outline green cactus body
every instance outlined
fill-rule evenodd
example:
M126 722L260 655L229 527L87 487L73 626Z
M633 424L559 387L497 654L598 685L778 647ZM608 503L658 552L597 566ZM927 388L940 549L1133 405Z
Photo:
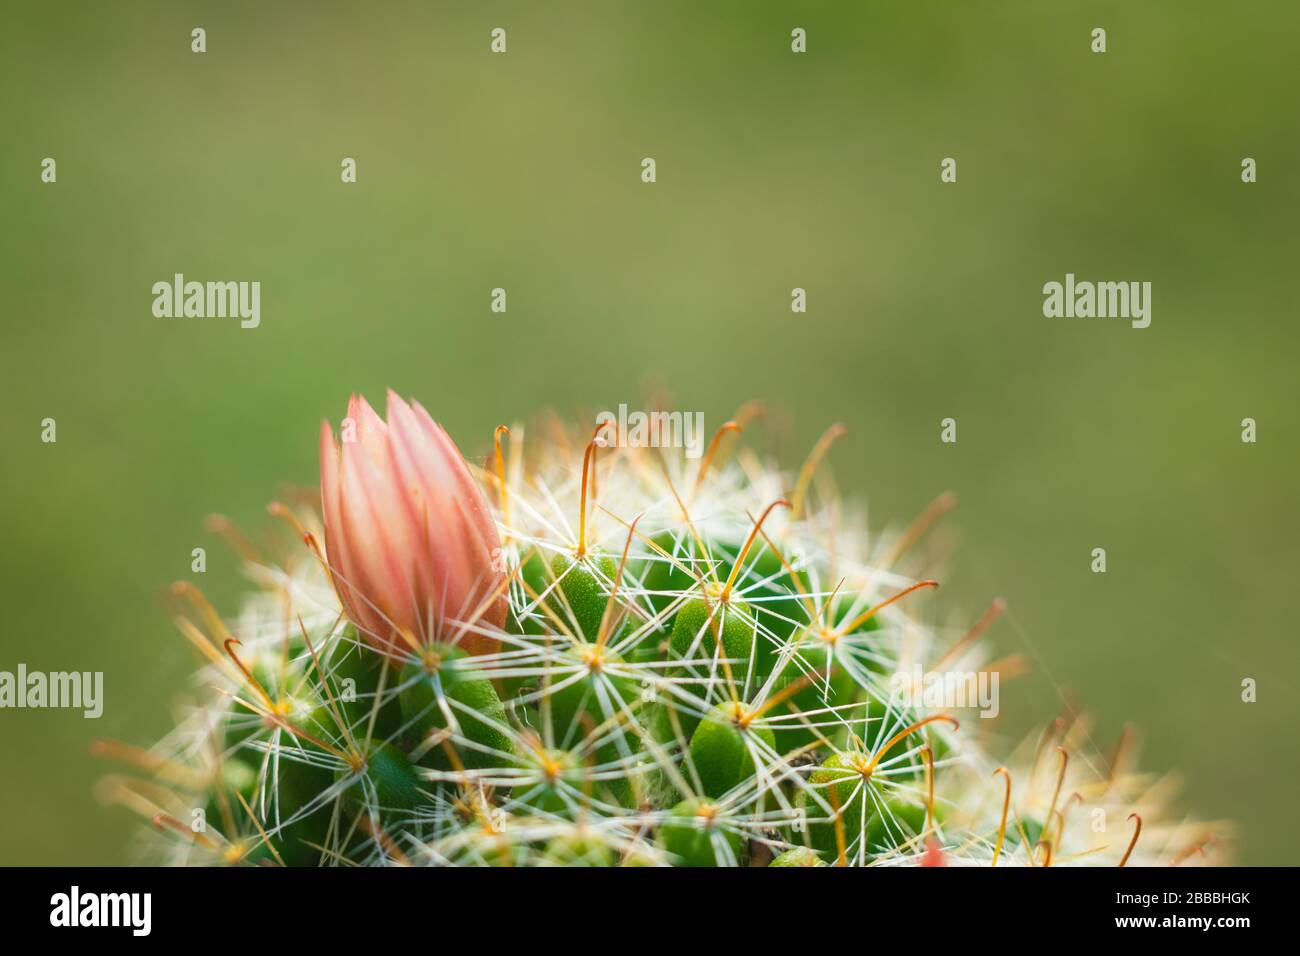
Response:
M618 864L618 854L609 846L593 835L580 831L554 839L548 844L543 856L543 864L558 866L609 867Z
M642 586L648 602L657 613L664 613L694 586L704 567L697 561L698 549L688 535L680 541L674 533L666 531L652 537L653 546L642 563Z
M271 840L269 847L255 828L246 834L245 841L250 848L242 862L272 864L280 861L289 866L310 866L318 864L321 854L317 847L324 845L329 824L330 808L327 803L311 810L315 798L334 781L332 774L326 769L282 756L275 766L268 769L267 785L273 789L275 795L271 812L262 826Z
M623 662L617 654L591 645L584 645L560 656L557 670L552 679L557 686L549 698L552 724L559 743L593 732L606 740L596 750L598 761L603 762L628 753L638 747L637 737L628 731L624 709L638 703L639 691L634 681L617 673Z
M472 666L472 659L461 648L439 645L428 649L423 660L408 662L401 674L400 705L408 735L419 742L448 730L453 717L460 733L473 745L456 748L457 758L464 767L473 769L507 765L511 761L513 749L511 739L501 728L509 725L505 708L490 680ZM448 769L455 765L443 744L433 743L422 762L439 769Z
M826 862L821 859L816 852L806 847L795 847L778 855L769 863L770 867L786 868L801 867L818 867L827 866Z
M522 558L519 570L521 582L519 598L511 603L507 621L507 630L511 633L521 635L541 635L547 633L547 624L544 614L540 609L540 604L552 580L548 564L540 552L533 548Z
M703 794L716 799L756 772L756 763L764 765L768 762L764 754L775 748L775 739L770 728L745 723L746 710L742 705L731 703L715 706L698 725L691 738L689 753L700 779ZM757 755L750 748L757 748Z
M927 809L925 804L899 794L893 794L885 797L883 806L869 818L865 833L866 843L869 852L874 854L885 848L901 845L924 833L927 820ZM942 806L935 806L935 822L942 824L944 816Z
M779 708L779 713L808 715L807 722L815 726L803 726L799 721L783 721L776 732L778 748L783 751L790 751L813 743L823 737L838 741L843 735L843 729L835 726L837 720L827 709L852 704L862 698L862 691L849 672L837 662L833 646L818 636L806 636L780 675L780 686L785 687L798 683L801 687Z
M707 667L713 661L717 647L717 634L721 631L723 652L720 656L738 662L730 665L735 680L743 681L749 669L748 663L758 646L758 635L753 623L753 612L744 602L733 600L725 604L696 598L686 602L676 614L670 641L670 648L676 659L698 661Z
M337 660L333 663L330 673L333 695L340 705L343 717L354 736L371 736L377 739L387 739L398 733L403 723L400 703L392 691L399 681L399 667L371 650L361 641L354 628L349 625L345 632L345 638L336 649ZM327 696L322 692L317 696L323 703Z
M924 831L927 815L926 806L897 787L899 777L874 778L869 771L871 759L864 753L846 752L833 755L809 776L809 783L833 809L837 809L846 853L852 855L865 855L868 859L891 847L908 843ZM800 807L809 815L806 827L808 845L829 860L837 858L840 846L834 814L826 814L809 799L806 793L800 795ZM942 820L940 809L936 807L936 820Z
M417 809L423 801L420 782L414 766L405 752L395 745L385 743L372 747L365 757L362 766L356 769L346 768L337 772L337 779L352 784L344 792L351 806L360 808L373 805L382 813L396 814L399 818Z
M743 843L739 835L727 829L719 820L716 806L704 801L689 799L679 803L670 810L659 831L661 847L680 865L691 867L709 867L723 865L740 855Z
M609 587L617 572L617 565L609 556L591 555L579 559L565 554L556 554L551 562L551 571L562 597L553 598L550 603L557 617L570 627L576 626L578 637L594 642L598 639L601 623L609 603Z
M815 607L815 601L804 596L812 590L807 575L787 569L779 556L767 548L763 548L748 567L746 579L754 583L745 590L745 595L752 600L760 630L772 636L778 642L787 640L809 621L809 607ZM767 664L770 658L772 642L764 642L759 662Z
M551 749L526 754L522 761L524 768L530 771L529 779L515 787L511 794L511 800L526 808L547 815L566 815L583 793L596 789L583 763L575 754L556 749Z
M763 865L786 868L846 864L918 865L931 846L968 864L1024 865L1046 857L1038 845L1058 777L1042 769L1039 737L1007 755L988 755L941 708L907 697L892 679L916 664L941 670L955 642L913 613L911 593L935 582L904 580L909 564L891 552L884 567L872 536L810 482L725 448L709 461L674 460L671 448L623 446L598 455L589 431L580 443L544 439L538 454L520 457L522 475L501 467L489 500L461 500L473 487L473 475L421 493L443 524L410 528L422 514L375 499L365 510L403 533L372 537L341 511L325 516L364 538L364 549L339 548L338 526L309 539L336 549L328 568L364 559L360 585L453 563L460 600L446 608L431 581L356 595L310 551L271 574L259 567L257 589L228 627L240 642L208 656L199 684L218 688L158 750L132 753L133 765L158 768L152 783L174 817L158 848L165 862L215 864L363 865L402 862L483 866ZM1210 846L1179 836L1150 841L1157 820L1146 810L1147 835L1126 858L1124 839L1096 840L1084 813L1062 813L1051 822L1053 863L1149 865ZM1125 820L1142 782L1090 754L1070 761L1058 811L1069 793L1092 793L1111 819ZM421 647L375 642L393 616ZM187 807L202 808L210 833L189 838L180 816ZM396 605L394 596L417 593L438 613ZM355 492L325 471L327 498ZM1016 789L1005 831L1001 813L1008 783ZM387 554L377 538L414 549L415 554ZM1006 764L1006 775L972 774L969 769ZM403 464L391 455L369 462L376 469ZM428 437L446 459L450 447L432 430ZM397 489L428 477L403 473ZM469 585L491 583L488 600Z

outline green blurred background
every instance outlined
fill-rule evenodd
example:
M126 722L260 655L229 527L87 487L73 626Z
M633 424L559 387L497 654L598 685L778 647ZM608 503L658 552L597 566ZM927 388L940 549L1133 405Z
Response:
M216 510L256 529L284 482L315 483L319 420L339 416L352 389L380 399L387 384L426 403L472 456L488 451L493 425L551 407L578 420L666 385L679 408L704 410L710 430L749 397L768 400L791 467L832 420L852 429L831 454L841 488L869 500L873 524L905 522L945 488L962 502L946 525L962 536L934 608L971 619L998 593L1012 609L991 635L999 651L1036 654L1036 673L1003 689L1010 730L1056 714L1058 683L1099 715L1099 741L1131 721L1144 731L1144 764L1185 773L1189 808L1242 822L1241 862L1293 864L1300 839L1275 815L1297 788L1296 440L1298 132L1294 67L1300 16L1294 1L1099 3L78 3L8 3L0 38L4 448L0 487L0 668L105 670L107 709L98 722L67 712L0 711L0 863L119 862L136 819L95 802L89 740L104 735L146 744L166 730L195 658L170 624L165 585L189 574L192 547L210 548L204 588L230 613L242 588L233 558L201 525ZM1043 318L1041 286L1069 271L1082 278L1153 281L1153 325ZM262 324L153 318L150 286L175 274L262 282ZM489 54L489 30L507 28L509 53ZM938 442L943 417L959 419L958 445ZM1109 573L1089 573L1091 548L1108 548ZM939 161L958 159L958 184L940 185ZM493 286L509 290L508 314L488 311ZM1241 157L1258 159L1259 183L1240 183ZM359 183L340 184L342 157L358 159ZM1259 444L1240 442L1242 417L1259 420ZM791 315L793 286L809 290L809 313ZM1108 29L1108 53L1089 52L1092 27ZM793 27L808 30L808 54L789 52ZM1259 680L1258 703L1239 701L1244 676ZM45 156L57 158L58 184L38 181ZM39 442L44 417L58 419L57 445ZM207 29L207 54L189 52L193 27ZM644 156L658 160L658 183L640 183Z

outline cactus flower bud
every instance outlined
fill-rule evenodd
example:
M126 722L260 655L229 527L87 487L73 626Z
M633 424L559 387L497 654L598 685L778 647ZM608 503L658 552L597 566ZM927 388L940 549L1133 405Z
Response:
M418 402L409 404L389 389L387 423L361 397L352 396L338 445L328 422L321 424L321 481L326 555L333 581L346 614L373 646L392 655L435 642L455 642L471 653L491 652L498 643L487 631L503 626L507 607L503 591L503 572L496 560L500 544L495 524L482 494L454 443Z

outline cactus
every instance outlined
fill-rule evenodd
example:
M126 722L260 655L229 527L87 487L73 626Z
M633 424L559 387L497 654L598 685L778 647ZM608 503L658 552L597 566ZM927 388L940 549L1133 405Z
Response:
M106 780L108 793L153 821L148 859L178 864L349 865L1118 865L1200 862L1223 852L1223 827L1167 818L1167 789L1132 771L1129 735L1108 759L1094 752L1086 720L1069 713L999 761L973 721L900 694L898 676L914 665L1012 672L1015 661L993 662L979 640L1001 603L963 635L925 624L933 582L908 576L907 555L948 499L903 534L870 539L830 491L823 460L832 430L793 481L740 445L729 422L698 461L672 449L628 447L607 425L590 439L565 432L525 443L523 426L498 429L494 453L482 469L467 466L424 410L390 395L388 423L355 398L340 449L327 425L322 440L322 507L272 505L297 535L283 560L271 560L221 520L257 587L233 621L223 620L191 584L176 591L192 609L177 620L206 661L196 680L204 696L172 733L148 752L108 741L98 748L149 775Z

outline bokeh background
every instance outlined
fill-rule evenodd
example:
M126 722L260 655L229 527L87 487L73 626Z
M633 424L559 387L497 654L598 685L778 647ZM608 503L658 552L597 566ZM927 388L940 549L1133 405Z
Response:
M486 453L494 425L551 407L579 421L665 385L679 408L704 411L710 431L750 397L772 404L766 438L795 467L826 424L842 420L852 432L830 455L840 487L868 502L873 523L903 524L946 488L962 502L945 526L961 535L934 612L971 619L998 593L1012 609L991 634L1000 651L1032 654L1036 672L1003 689L1008 733L1056 715L1065 688L1097 715L1101 741L1132 721L1143 733L1145 765L1184 773L1187 808L1241 822L1241 862L1294 864L1300 837L1278 814L1294 801L1298 775L1296 284L1300 146L1295 80L1300 11L1294 1L1097 3L568 2L564 3L8 3L0 36L0 270L3 280L0 668L104 670L107 710L98 722L67 712L0 711L0 863L119 862L136 820L91 795L103 767L86 750L101 735L147 744L166 730L195 660L170 623L165 586L190 574L191 548L210 549L202 587L229 613L242 589L234 559L201 525L214 510L257 530L284 482L315 483L319 420L340 415L350 390L379 399L388 384L425 402L471 455ZM1041 285L1069 271L1082 278L1153 281L1153 325L1043 318ZM262 282L262 324L153 318L150 285L173 275ZM959 443L939 443L939 420L958 418ZM507 28L509 53L489 54L489 30ZM1108 548L1108 574L1089 573L1091 548ZM958 184L940 185L939 161L958 159ZM342 157L358 159L359 183L340 183ZM809 313L790 313L792 287L808 289ZM488 311L494 286L508 289L508 314ZM1259 420L1259 443L1239 441L1244 416ZM1259 183L1240 182L1242 157L1259 161ZM1240 702L1241 678L1259 680L1258 703ZM808 54L789 52L793 27L808 30ZM1089 52L1094 26L1108 29L1108 53ZM38 181L45 156L57 158L58 184ZM58 420L57 445L39 442L44 417ZM658 183L639 181L644 156L658 160ZM190 53L193 27L206 28L208 53Z

